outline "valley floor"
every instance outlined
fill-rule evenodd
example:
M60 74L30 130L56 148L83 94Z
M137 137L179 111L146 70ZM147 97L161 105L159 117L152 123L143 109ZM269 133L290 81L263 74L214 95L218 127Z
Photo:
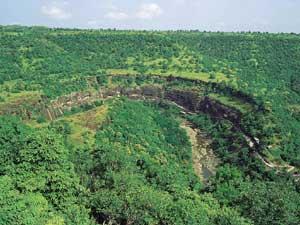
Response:
M206 180L212 175L216 172L216 169L219 163L218 159L215 155L212 148L210 146L211 142L207 135L200 130L196 128L193 128L193 125L187 121L186 120L182 120L181 126L184 130L185 129L191 143L192 149L192 161L194 170L198 177L202 180Z

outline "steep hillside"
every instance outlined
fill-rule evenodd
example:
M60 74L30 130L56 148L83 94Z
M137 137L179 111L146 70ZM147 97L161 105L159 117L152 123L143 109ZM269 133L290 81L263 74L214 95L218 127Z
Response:
M2 190L0 208L0 224L216 224L245 224L274 225L280 224L297 225L300 220L300 180L300 36L295 34L176 32L57 29L34 27L7 26L0 28L0 182ZM204 180L200 168L208 168L210 160L216 161ZM209 156L201 156L203 146L210 152Z

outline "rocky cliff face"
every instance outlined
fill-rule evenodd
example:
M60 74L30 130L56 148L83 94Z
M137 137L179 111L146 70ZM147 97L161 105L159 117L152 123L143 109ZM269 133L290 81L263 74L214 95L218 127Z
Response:
M219 102L204 96L204 90L207 84L211 87L218 84L208 84L201 81L197 81L183 78L154 76L134 76L133 78L130 76L123 76L111 76L109 79L115 78L120 85L114 84L114 87L107 88L98 83L95 78L89 78L89 86L99 86L98 90L80 92L70 94L65 96L61 96L54 100L50 100L46 98L42 98L37 102L31 104L31 108L41 112L43 116L50 120L52 120L64 114L64 112L70 111L74 107L78 107L85 104L114 97L126 96L131 99L141 100L148 99L162 99L174 102L192 112L202 112L210 114L213 117L218 119L221 118L227 119L238 125L241 118L241 114L239 111L222 104ZM21 114L29 119L31 118L32 112L29 111L20 104L20 105L8 107L10 109L0 110L0 114L18 114L18 111L22 111ZM128 87L128 80L133 80L135 80L136 84L143 83L143 85L132 87ZM182 88L182 84L186 85L186 88Z
M242 115L239 111L234 109L208 97L204 97L204 98L201 102L198 107L199 107L198 110L211 115L213 117L219 119L225 119L229 120L236 125L239 125Z
M229 107L207 97L193 89L183 89L171 87L168 86L168 81L164 85L150 84L139 86L132 88L119 87L109 88L100 87L98 91L88 92L90 91L84 92L74 93L66 96L62 96L50 102L47 108L42 111L43 115L50 120L53 120L67 111L71 111L72 107L77 107L81 105L99 100L103 100L114 97L126 96L131 99L140 100L153 99L151 100L162 99L174 102L192 112L201 112L209 114L213 117L218 119L225 118L238 125L241 118L241 113Z
M71 111L72 107L77 107L84 104L91 103L95 101L108 99L108 98L125 96L131 99L139 100L163 98L164 94L163 87L158 85L144 85L144 86L133 88L124 88L120 87L108 88L101 88L97 91L89 92L91 91L74 93L69 95L59 97L55 100L52 100L42 111L43 116L50 120L53 120L58 117L64 114L64 112Z
M78 107L85 104L114 97L126 96L131 99L139 100L152 99L162 99L174 102L179 105L192 112L202 112L207 113L216 118L225 118L235 123L239 123L241 115L238 111L204 96L204 92L199 91L207 85L212 85L203 82L182 78L154 76L134 76L133 78L130 76L123 76L112 76L108 79L116 79L118 83L114 83L114 87L107 88L98 83L94 76L88 79L89 85L92 87L99 86L98 90L79 92L63 96L61 96L54 100L50 100L46 98L42 98L37 102L33 102L29 104L31 110L40 111L43 116L49 120L53 120L58 117L69 111L74 107ZM0 114L10 114L22 115L22 117L30 119L33 113L21 104L13 105L0 111ZM143 83L143 85L132 87L128 87L128 80L133 80L137 83ZM183 83L186 87L185 88L181 87Z
M203 100L203 97L199 96L199 94L195 91L186 90L174 89L170 88L172 89L168 89L165 93L165 99L172 101L185 108L189 110L194 112L199 111L200 107L199 106Z

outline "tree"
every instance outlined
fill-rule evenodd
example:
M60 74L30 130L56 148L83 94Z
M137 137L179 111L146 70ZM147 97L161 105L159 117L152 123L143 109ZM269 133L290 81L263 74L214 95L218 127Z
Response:
M0 196L0 224L19 224L30 225L51 224L64 225L64 218L51 208L48 203L46 199L39 193L21 193L16 189L14 188L13 181L14 180L7 176L0 176L0 185L1 189Z
M245 186L241 191L241 196L239 200L238 199L240 210L244 216L252 219L256 224L261 225L278 225L282 224L293 225L299 224L300 218L299 212L300 208L300 196L298 192L296 192L293 186L290 182L253 182L253 184Z
M291 78L291 89L297 93L300 94L300 76L298 75L293 75Z
M1 145L0 152L1 159L0 164L0 175L11 177L11 182L14 186L10 185L7 189L15 189L27 196L33 196L25 201L41 202L42 207L48 204L63 215L65 222L73 224L88 224L91 222L89 218L88 211L83 205L78 203L78 194L80 189L84 189L79 184L79 177L75 174L73 165L68 158L68 151L64 145L61 137L57 134L47 129L35 130L23 124L18 119L11 117L0 117L0 141ZM16 200L16 204L19 204L19 200ZM34 195L35 192L39 195Z

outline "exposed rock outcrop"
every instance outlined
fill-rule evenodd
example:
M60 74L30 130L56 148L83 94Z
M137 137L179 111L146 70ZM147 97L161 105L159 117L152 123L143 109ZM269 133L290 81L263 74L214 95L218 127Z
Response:
M196 89L182 89L174 87L168 85L170 81L166 81L163 85L159 84L150 84L133 87L115 87L111 88L99 87L99 90L91 92L90 91L84 92L73 93L69 95L59 97L55 100L53 100L48 104L47 109L42 110L43 115L50 120L52 120L63 114L64 112L69 111L74 107L93 102L99 100L103 100L114 97L126 96L131 99L139 99L143 100L148 99L162 99L174 102L180 106L183 107L192 112L201 112L210 114L213 117L219 119L223 118L229 120L238 126L241 118L241 113L237 110L231 108L217 101L204 96Z
M215 155L212 148L211 147L211 141L207 136L207 135L203 133L198 129L194 128L192 124L191 124L187 121L183 120L181 124L181 127L186 130L188 136L190 140L192 148L192 162L194 170L198 177L203 181L208 180L211 175L215 174L217 166L220 163L218 158Z

